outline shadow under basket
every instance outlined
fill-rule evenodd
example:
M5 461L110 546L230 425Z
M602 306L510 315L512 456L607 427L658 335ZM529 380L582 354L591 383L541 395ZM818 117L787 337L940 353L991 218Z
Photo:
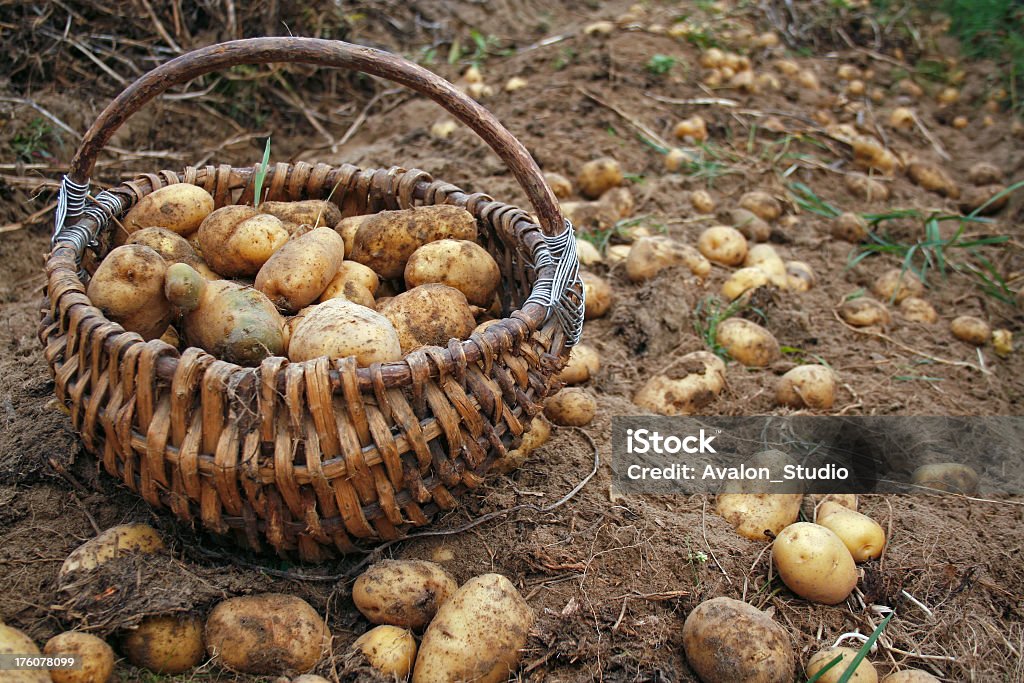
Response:
M244 546L313 562L401 537L457 506L460 495L478 486L520 440L556 383L553 379L579 335L583 303L571 226L565 225L535 163L494 118L439 77L386 53L334 41L292 38L237 40L183 55L142 77L108 107L89 131L62 184L53 248L47 262L47 303L39 330L58 399L65 405L86 449L97 456L105 469L156 508L167 508L180 519L219 534L232 534ZM353 68L394 80L428 95L476 130L504 159L532 200L543 229L525 211L435 180L423 171L300 163L271 165L264 182L270 200L330 199L348 216L443 203L464 207L477 218L480 243L493 255L501 271L500 299L505 318L466 339L410 352L401 361L358 368L353 358L323 358L297 363L272 356L253 369L224 362L195 347L181 351L159 340L147 341L106 318L88 299L82 262L90 247L101 254L114 221L147 194L180 181L211 192L217 206L253 203L255 168L216 166L146 174L85 199L95 157L119 125L145 102L174 84L232 64L295 61Z

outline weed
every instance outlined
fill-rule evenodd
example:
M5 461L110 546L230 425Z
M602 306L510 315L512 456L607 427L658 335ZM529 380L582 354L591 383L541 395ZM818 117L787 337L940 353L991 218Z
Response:
M646 64L647 71L655 75L665 75L673 68L676 63L676 59L672 56L660 54L654 54Z
M271 140L268 136L266 143L265 149L261 164L255 175L254 182L254 207L258 207L261 201L263 185L268 171L271 146Z
M47 149L48 141L55 138L54 130L48 121L40 117L36 117L29 122L25 131L17 133L11 140L11 146L20 160L27 162L35 161L41 158L48 159L53 157Z
M558 56L553 63L553 67L555 71L561 71L572 63L576 57L576 53L574 49L570 47L563 47L560 51Z
M807 185L799 181L795 181L788 186L797 205L804 210L813 213L829 218L835 218L843 212L835 206L822 199Z
M667 226L656 222L649 222L647 214L632 218L619 220L612 227L581 232L578 237L592 243L603 255L613 237L625 237L627 229L643 224L659 233L667 232Z
M941 0L940 7L951 17L950 32L961 41L961 53L968 57L990 59L1005 66L1004 77L1011 93L1015 93L1024 71L1024 4L1007 0ZM1019 102L1013 100L1012 105L1015 109L1019 106Z

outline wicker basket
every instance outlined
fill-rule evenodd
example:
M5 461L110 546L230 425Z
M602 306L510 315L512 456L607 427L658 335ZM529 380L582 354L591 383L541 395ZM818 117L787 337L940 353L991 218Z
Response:
M101 460L104 468L155 507L168 508L179 518L219 534L233 534L244 544L312 562L400 537L456 504L461 493L478 485L526 432L581 330L583 299L571 225L563 221L555 200L531 156L486 110L436 75L387 53L336 41L295 38L260 38L224 43L183 55L140 78L111 103L88 131L62 183L52 250L47 262L47 304L39 331L46 358L54 373L56 395L66 406L86 448ZM121 216L143 196L166 185L185 181L208 189L219 206L253 201L255 169L212 166L146 174L88 198L89 177L98 153L125 120L162 91L203 74L238 64L297 62L353 69L389 79L429 96L478 133L504 160L532 201L541 227L525 211L436 180L420 170L363 170L350 165L276 164L265 178L271 200L329 198L349 214L444 203L463 206L477 218L481 240L501 267L504 320L469 338L411 352L401 361L358 368L353 358L319 359L295 364L276 356L251 369L223 362L194 347L181 352L158 340L146 342L109 320L87 299L81 262L88 248L100 254L111 216Z

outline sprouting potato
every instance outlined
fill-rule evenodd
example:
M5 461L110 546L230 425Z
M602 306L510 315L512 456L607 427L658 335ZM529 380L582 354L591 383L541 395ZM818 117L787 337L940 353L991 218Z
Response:
M924 286L920 279L912 271L896 268L888 270L876 279L872 285L872 290L874 294L884 301L899 303L909 297L920 297L924 292Z
M798 292L806 292L813 288L816 282L816 276L808 263L801 261L790 261L785 263L787 276L787 289Z
M571 387L563 389L545 401L544 415L555 424L565 426L584 426L590 423L596 414L597 404L592 395L580 388Z
M742 233L734 228L726 226L713 226L704 230L698 238L697 247L701 254L710 261L729 266L734 266L743 262L747 254L747 243Z
M868 234L868 228L867 221L857 214L850 212L845 212L834 219L831 225L831 235L837 239L856 244L864 240Z
M910 163L907 169L907 174L911 181L929 191L954 199L960 197L960 188L952 178L941 168L933 164L918 162Z
M593 347L580 343L572 348L566 365L557 376L558 381L571 385L584 383L596 374L600 367L599 355Z
M198 230L198 238L204 260L218 273L227 277L253 277L273 253L287 242L289 235L280 219L270 214L262 214L250 206L230 205L216 210L204 219Z
M573 192L571 181L563 175L555 172L548 172L544 174L545 180L555 195L559 199L565 199L571 196Z
M167 269L167 264L159 253L147 246L139 244L126 244L112 250L98 266L87 287L87 294L92 304L101 310L109 319L122 325L125 330L137 333L147 340L159 338L167 329L171 316L170 306L164 294L164 279Z
M425 345L444 346L453 338L462 340L469 337L476 325L472 311L464 294L457 289L441 284L432 283L419 286L398 295L378 307L379 312L391 322L397 332L403 354Z
M723 285L721 291L723 296L730 300L734 300L747 292L769 284L768 276L762 269L755 267L744 267L733 272Z
M486 307L490 305L500 283L501 273L492 256L474 241L444 239L428 243L415 251L410 257L406 265L404 275L407 288L412 289L424 284L438 283L450 286L462 292L471 305Z
M626 271L630 281L639 282L652 278L663 269L673 266L684 265L700 279L704 279L711 270L711 263L693 247L678 242L667 236L643 237L635 242L626 260Z
M614 159L607 156L584 163L580 169L577 179L577 185L582 196L589 199L597 199L609 189L621 185L624 179L623 173L619 163Z
M611 307L613 299L613 293L611 287L606 280L588 271L581 271L580 276L583 284L585 295L585 308L584 315L585 319L600 318L607 314Z
M726 368L724 362L718 357L708 351L696 351L683 357L664 374L656 375L648 380L635 395L633 402L638 406L662 415L690 415L705 407L717 398L726 385Z
M289 326L291 331L288 346L288 358L295 363L321 357L336 358L355 356L358 366L365 367L377 362L388 362L400 360L403 353L399 333L386 316L344 298L334 298L300 312Z
M298 226L306 226L310 228L333 227L342 220L340 209L334 203L324 200L304 200L291 202L265 201L258 206L258 212L273 215L282 221L290 233L294 232Z
M983 346L988 342L991 336L991 329L987 322L976 317L970 316L959 316L950 323L950 328L954 336L960 340L978 346Z
M737 208L730 211L730 221L734 227L742 233L749 240L755 242L766 242L769 238L771 234L771 227L763 220L751 211L741 208Z
M840 316L849 324L856 327L877 326L888 326L891 322L891 317L885 306L878 301L869 297L860 297L843 302L839 309Z
M706 190L699 189L690 193L690 201L692 206L698 213L705 214L710 214L714 212L715 208L715 204L714 200Z
M831 369L822 365L807 364L795 367L781 377L776 388L776 400L780 404L798 408L803 407L826 410L833 406L835 391L835 378Z
M798 522L788 526L780 532L772 546L772 558L780 576L788 588L798 595L813 602L831 605L838 604L848 597L856 585L858 577L853 557L841 539L832 531L822 526L806 522Z
M718 325L716 339L717 343L723 347L733 359L748 367L763 367L769 365L781 356L779 343L771 332L757 324L745 319L736 317L727 319Z
M334 278L344 259L344 240L333 228L319 227L287 242L266 261L257 273L254 285L257 290L262 292L282 311L295 312L317 300Z
M900 304L900 313L903 318L909 321L927 324L933 324L938 320L938 316L935 310L929 302L921 298L911 296L904 299Z
M928 489L968 495L975 495L978 489L979 479L977 471L971 467L960 463L949 462L923 465L917 468L911 475L911 482L916 485Z
M708 136L707 126L705 121L700 115L694 115L679 122L674 129L673 133L675 137L681 140L689 139L696 142L702 142L706 140Z
M214 200L211 194L200 187L186 183L178 183L158 189L142 198L124 217L122 224L127 233L150 227L163 227L187 237L196 231L205 218L214 211Z

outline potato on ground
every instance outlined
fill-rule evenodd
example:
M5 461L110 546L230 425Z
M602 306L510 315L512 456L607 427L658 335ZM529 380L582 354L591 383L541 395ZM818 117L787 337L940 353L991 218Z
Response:
M600 360L597 351L591 346L580 343L572 348L566 365L557 376L558 381L571 385L584 383L596 374L600 367Z
M733 272L722 286L721 291L722 295L731 301L737 299L745 293L768 285L769 281L768 276L764 271L756 267L743 267Z
M166 262L157 252L147 246L132 244L118 247L111 251L98 266L87 287L87 295L94 306L100 309L109 319L122 325L125 330L138 333L146 340L159 338L167 328L171 317L170 307L164 295L164 278L167 268Z
M891 194L888 186L882 182L873 178L864 175L856 174L849 174L844 177L844 181L848 190L855 196L870 202L876 202L887 201Z
M280 219L291 233L299 226L306 226L310 228L318 228L323 227L332 228L342 220L341 213L337 205L329 201L323 200L303 200L299 201L264 201L258 207L259 212L272 215Z
M798 522L787 527L780 532L772 546L772 559L782 580L794 593L810 601L831 605L838 604L847 598L856 585L858 577L853 557L841 539L832 531L822 526L806 522Z
M218 280L205 283L199 296L198 306L183 316L183 331L189 344L203 349L220 359L245 366L256 366L266 357L284 355L285 347L284 321L274 305L262 292L233 281Z
M417 646L415 638L409 630L391 625L379 625L361 636L352 644L352 650L361 654L374 670L390 680L404 681L408 678L416 658Z
M577 185L582 196L589 199L596 199L612 188L621 185L624 179L623 173L619 163L614 159L607 156L584 163L581 167L577 179Z
M853 659L857 656L858 651L848 647L830 647L819 651L809 660L806 669L807 676L812 677L837 657L842 657L841 661L824 673L821 677L817 679L817 683L837 683L852 663ZM846 680L850 683L877 683L878 679L877 673L870 661L865 658L857 666L852 676Z
M785 263L771 244L756 244L748 249L743 265L747 267L756 267L765 272L771 284L781 289L786 289L788 285L788 277Z
M950 328L954 336L960 340L978 346L983 346L988 342L991 336L991 329L987 322L976 317L970 316L959 316L950 323Z
M690 200L691 204L696 211L701 214L709 214L714 212L715 208L715 202L711 195L705 190L699 189L690 193Z
M978 489L979 477L976 471L972 467L960 463L948 462L922 465L912 473L911 482L926 491L929 489L966 495L975 495Z
M406 353L422 346L446 346L449 340L453 338L461 340L469 337L476 325L475 319L464 294L457 289L441 284L425 284L397 295L378 307L379 312L390 321L397 333L402 353Z
M205 655L205 647L203 637L203 621L194 615L165 614L145 617L137 628L128 632L122 641L122 649L130 662L136 666L161 674L179 674L188 672L203 662Z
M36 644L28 636L18 629L0 623L0 654L7 655L39 655L40 651ZM3 683L51 683L52 679L46 670L25 670L11 671L3 671Z
M711 262L729 266L742 264L747 254L747 242L743 234L734 228L726 226L713 226L704 230L698 238L697 247L701 254Z
M380 313L343 298L333 298L301 312L300 319L290 326L291 332L288 344L288 359L295 363L322 357L336 359L354 356L359 367L366 367L377 362L388 362L400 360L403 354L400 335L388 318Z
M534 619L532 610L509 580L499 574L486 574L469 579L442 607L423 635L411 683L452 683L471 680L475 683L497 683L507 680L511 672L517 668Z
M1007 188L1000 184L969 188L963 194L958 205L961 211L966 214L977 212L978 215L992 215L1002 210L1007 204L1011 193L1005 193Z
M872 292L882 300L900 303L905 299L912 296L919 297L924 293L924 286L920 279L912 271L895 268L886 271L875 280L872 285Z
M205 641L208 655L222 666L236 673L270 675L302 673L311 670L320 659L325 649L330 633L323 620L313 607L298 597L282 594L267 593L228 599L216 605L209 615L205 627Z
M718 357L708 351L696 351L683 357L664 374L657 375L649 379L636 394L633 401L637 406L662 415L691 415L702 409L716 399L724 388L726 383L726 368L724 362Z
M232 205L220 208L209 215L199 227L197 235L204 260L218 273L226 277L254 277L266 261L288 241L289 234L281 220L272 215L260 213L250 206Z
M214 211L215 202L211 194L202 188L188 183L178 183L158 189L142 198L125 216L121 222L128 234L148 227L161 227L169 229L180 235L187 237L197 230L204 219Z
M860 297L843 302L839 309L839 313L843 320L855 327L878 326L884 327L891 323L891 317L885 306L878 301L869 297Z
M633 245L626 260L626 273L631 282L639 282L653 278L663 269L684 264L697 278L704 279L711 271L711 264L699 251L688 245L683 244L667 236L654 236L640 238Z
M813 288L816 282L816 277L810 265L802 261L789 261L785 263L787 282L787 289L796 292L806 292Z
M373 565L356 579L352 589L352 598L357 608L371 623L389 625L419 631L426 627L434 617L437 611L458 589L458 583L441 565L421 560L384 560Z
M771 232L771 228L769 224L752 212L743 208L736 208L729 212L730 221L733 227L740 231L747 239L753 242L765 242L770 238Z
M788 632L765 613L744 602L726 597L716 597L701 603L686 617L682 632L684 650L688 664L704 683L792 683L795 671L794 647Z
M748 210L766 222L770 222L775 220L781 215L782 209L781 205L778 200L766 192L760 191L750 191L741 196L739 203L740 208Z
M956 199L960 196L960 188L952 178L941 168L935 165L921 162L910 163L907 169L907 174L911 181L929 191L948 197Z
M689 138L693 141L698 142L702 142L708 138L708 132L706 122L700 115L694 115L679 122L674 128L673 133L676 138L683 140Z
M495 466L497 470L503 473L509 473L519 468L533 452L545 444L549 440L551 432L551 425L543 415L538 415L532 419L528 431L524 433L518 446L508 451L505 457L497 462Z
M802 494L792 493L721 493L716 496L716 512L733 526L740 535L753 540L763 541L777 534L783 529L796 521L801 508Z
M769 365L782 356L779 343L771 332L754 322L741 318L729 318L718 325L716 336L716 342L723 347L730 356L742 364L749 367L763 367Z
M817 509L815 522L833 531L844 543L856 562L862 562L880 557L886 543L885 532L879 524L869 517L859 512L850 509L836 502L823 502Z
M389 211L343 219L335 228L345 240L347 258L370 267L381 277L387 279L401 278L411 255L424 244L443 239L451 239L475 241L477 236L476 218L463 208L449 205L430 205L407 210Z
M979 161L971 166L968 172L968 179L972 184L977 186L999 184L1003 182L1003 172L997 165L984 161Z
M788 371L781 377L776 386L776 400L779 404L797 408L807 408L825 410L831 408L834 402L835 390L835 378L831 369L823 365L808 364L798 366Z
M322 226L287 242L270 257L257 273L254 285L257 290L263 292L280 310L293 313L317 300L335 277L344 259L344 241L336 231Z
M935 310L929 302L917 297L911 296L902 300L900 304L900 313L903 318L912 322L918 322L926 324L933 324L938 320L938 316Z
M939 679L926 672L914 669L907 669L897 672L891 673L883 678L881 683L940 683Z
M111 647L102 639L92 634L76 631L68 631L52 637L44 646L43 653L48 656L55 657L74 655L81 665L81 669L73 670L54 669L49 672L53 683L105 683L111 679L115 665L115 656Z
M566 426L584 426L590 423L596 414L597 404L592 395L580 388L565 388L547 399L544 406L544 413L547 418L557 425Z
M846 212L833 219L831 226L831 233L834 238L844 241L856 244L864 240L868 235L868 226L867 221L858 214L850 212Z
M589 320L602 317L607 314L611 307L613 299L613 293L611 287L605 279L588 271L582 271L580 275L583 285L585 297L585 304L584 317Z
M62 580L74 571L88 571L117 557L132 553L152 553L164 549L164 543L154 528L145 524L124 524L112 527L81 545L68 555L61 567L57 577Z
M408 260L404 273L406 287L410 290L423 284L438 283L453 287L463 293L471 305L487 307L491 304L501 279L501 273L492 256L483 247L469 240L442 239L426 244L415 251Z
M572 195L573 191L571 181L563 175L555 172L548 172L544 174L545 181L549 186L557 199L565 199Z

